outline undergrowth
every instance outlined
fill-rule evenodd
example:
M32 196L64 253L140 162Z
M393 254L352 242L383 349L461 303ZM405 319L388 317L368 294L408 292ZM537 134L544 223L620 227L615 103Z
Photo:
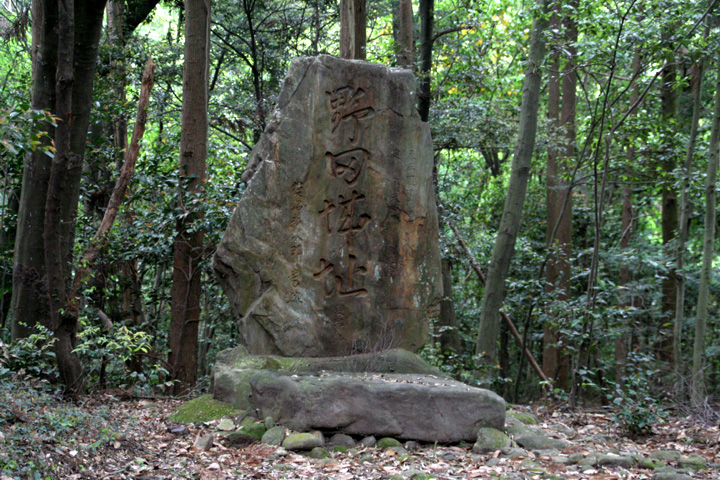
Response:
M66 478L69 474L82 472L89 459L101 453L103 449L115 439L115 432L120 431L118 419L113 419L101 408L90 413L85 409L62 398L59 392L46 381L19 372L0 377L0 476L15 479L49 479Z

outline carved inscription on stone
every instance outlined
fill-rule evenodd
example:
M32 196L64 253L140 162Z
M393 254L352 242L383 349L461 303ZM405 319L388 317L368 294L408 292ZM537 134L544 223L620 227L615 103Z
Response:
M374 109L372 106L372 96L371 92L366 92L361 88L354 88L350 86L344 86L327 93L330 98L330 102L332 129L332 133L336 133L340 125L345 122L349 122L352 126L350 133L347 139L353 144L357 144L360 139L361 129L360 120L374 117Z
M331 135L340 145L351 147L335 152L329 151L325 154L330 190L343 192L325 200L317 211L321 219L321 230L318 234L330 236L329 245L343 244L341 248L334 248L333 251L343 253L342 258L331 258L331 252L323 252L313 276L317 281L324 282L324 292L326 296L350 297L369 295L364 283L368 270L364 253L354 247L354 240L373 220L367 209L366 195L355 188L363 174L363 167L371 155L370 151L360 146L363 132L362 119L371 119L375 111L372 105L372 93L350 86L343 86L327 93L331 124ZM349 128L338 128L345 123Z

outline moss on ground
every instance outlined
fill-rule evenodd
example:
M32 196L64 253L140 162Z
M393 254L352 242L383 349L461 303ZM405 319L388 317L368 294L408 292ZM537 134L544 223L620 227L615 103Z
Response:
M238 414L241 410L225 403L214 400L211 394L207 394L200 397L193 399L179 407L175 414L169 417L170 421L181 423L195 423L206 422L220 419L224 417L231 417Z

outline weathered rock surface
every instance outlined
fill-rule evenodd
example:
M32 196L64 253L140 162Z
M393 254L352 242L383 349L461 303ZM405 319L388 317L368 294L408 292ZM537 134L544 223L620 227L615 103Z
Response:
M302 433L297 433L287 436L282 443L282 446L288 450L311 450L317 447L321 447L325 444L324 437L321 432L314 431L316 432Z
M214 446L214 434L205 434L205 435L197 437L193 445L193 447L204 451L208 450Z
M346 372L401 373L426 374L441 377L445 376L440 370L431 366L415 354L401 349L394 349L381 352L355 355L345 357L297 358L290 358L268 355L251 355L244 346L241 346L218 353L214 369L212 391L214 399L253 412L255 408L251 398L250 378L259 370L265 369L293 373L306 373L327 371Z
M415 79L409 71L323 56L293 60L272 118L251 157L243 179L249 182L214 257L214 266L240 325L243 341L253 353L289 356L333 356L396 346L415 351L425 343L429 319L437 315L441 287L436 210L431 179L433 161L429 127L420 120L414 105Z
M437 442L475 441L480 427L503 428L505 417L505 402L501 397L489 391L468 386L459 382L421 375L379 374L357 374L293 375L265 370L251 376L252 401L263 415L272 415L278 422L295 430L303 431L314 429L339 431L348 434L388 436L398 438Z
M524 433L526 434L516 435L514 439L517 444L526 449L531 450L536 450L552 448L556 448L560 449L568 447L569 443L563 440L551 438L543 434L533 433Z
M511 440L507 435L501 431L491 428L483 427L478 430L477 439L472 449L473 452L478 453L483 453L492 452L506 448L511 446Z
M263 435L261 439L262 442L269 445L277 446L281 445L286 436L285 428L281 426L274 426L267 430Z

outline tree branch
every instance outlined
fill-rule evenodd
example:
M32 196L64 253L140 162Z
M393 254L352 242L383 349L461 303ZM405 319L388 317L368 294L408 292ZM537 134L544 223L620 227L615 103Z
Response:
M520 334L511 318L504 312L500 312L501 316L526 357L528 361L535 371L540 379L545 382L545 388L549 388L549 381L542 369L534 358L531 352L525 346ZM445 212L443 207L438 204L439 211L444 214L446 223L450 227L454 234L458 244L469 261L472 268L484 286L486 281L486 278L456 227L449 216Z
M112 193L100 225L90 244L82 256L67 301L66 310L71 314L77 316L78 308L78 293L80 288L84 283L93 267L95 262L106 245L108 233L114 222L130 182L134 174L136 162L139 154L140 143L144 134L147 117L147 109L152 84L155 65L149 57L148 59L143 76L135 126L130 145L126 153L122 169Z

